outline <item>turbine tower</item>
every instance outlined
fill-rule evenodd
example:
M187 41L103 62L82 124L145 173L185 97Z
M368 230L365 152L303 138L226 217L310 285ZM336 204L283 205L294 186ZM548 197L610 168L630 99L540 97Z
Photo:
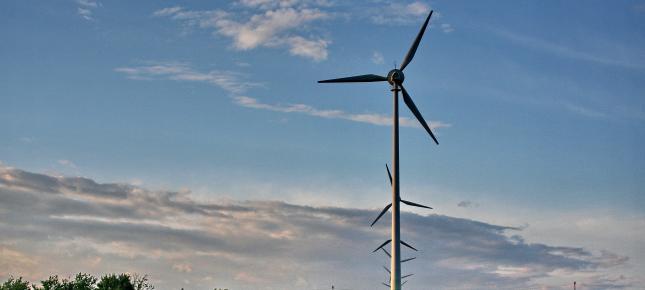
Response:
M415 248L400 239L400 201L408 205L426 208L431 208L426 206L400 199L399 166L399 113L398 106L399 92L401 92L404 102L437 145L439 144L435 136L421 114L408 93L403 86L404 76L403 71L411 62L416 52L433 12L431 10L408 52L402 61L400 69L395 68L388 73L386 77L378 75L370 74L341 78L318 81L320 83L340 83L363 82L379 82L386 81L390 84L393 95L393 174L387 169L392 187L392 203L386 206L380 214L372 224L373 225L377 222L379 218L391 208L392 212L391 233L391 239L380 245L374 252L382 250L390 257L391 263L390 269L385 268L390 275L389 284L382 283L392 290L400 290L402 285L401 278L411 276L412 274L401 276L401 263L409 261L415 258L401 260L401 244L416 251ZM391 243L391 251L387 252L384 248L389 243Z

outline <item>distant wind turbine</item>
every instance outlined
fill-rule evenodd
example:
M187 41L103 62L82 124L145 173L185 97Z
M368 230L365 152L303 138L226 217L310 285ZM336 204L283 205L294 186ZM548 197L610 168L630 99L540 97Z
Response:
M403 100L407 106L436 144L439 144L433 133L410 96L403 86L404 76L403 71L411 62L416 52L433 12L431 10L408 52L402 61L400 69L395 68L388 73L386 77L373 74L362 75L333 79L318 81L320 83L340 83L363 82L379 82L386 81L391 85L394 98L393 107L393 177L390 173L388 168L388 173L393 190L392 199L392 203L386 206L377 218L372 224L376 223L381 216L391 208L392 212L391 235L391 239L385 242L373 251L375 252L381 249L391 258L391 265L390 269L385 268L390 274L390 284L382 283L392 290L400 290L402 285L401 278L401 256L400 245L402 244L416 251L414 247L400 240L400 202L413 206L427 208L431 208L422 205L400 199L399 188L400 188L399 177L399 126L398 93L402 92ZM391 241L391 252L387 252L384 248ZM409 261L415 258L403 260ZM407 277L412 274L404 276Z

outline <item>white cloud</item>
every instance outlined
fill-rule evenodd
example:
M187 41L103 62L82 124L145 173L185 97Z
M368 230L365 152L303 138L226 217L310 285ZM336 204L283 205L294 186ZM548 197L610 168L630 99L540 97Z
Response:
M96 8L100 6L99 2L95 0L77 0L76 2L80 5L85 7Z
M239 3L243 5L248 7L268 9L279 7L291 7L301 1L295 0L240 0Z
M290 48L289 50L292 55L307 57L312 59L316 61L321 61L327 59L328 54L327 47L331 41L322 39L311 40L298 36L294 36L287 39Z
M90 21L94 20L93 13L93 11L102 5L101 3L95 0L77 0L76 3L78 4L77 11L78 15L82 17L84 19Z
M236 94L242 93L248 88L260 85L257 83L241 81L239 74L232 72L211 71L207 73L197 72L184 63L175 62L157 63L151 65L134 67L124 67L116 68L115 71L123 73L130 79L139 80L145 80L166 79L178 81L193 81L210 83L219 87L231 93ZM256 99L251 97L235 95L232 98L234 104L245 107L287 113L298 113L318 117L332 119L340 119L369 124L383 126L390 126L392 121L390 116L380 114L370 113L355 114L333 109L323 110L304 104L274 105L262 103ZM420 127L417 121L406 117L400 117L399 122L400 126L407 127ZM429 125L431 129L444 128L451 127L451 124L438 121L430 121Z
M429 5L420 1L417 1L406 4L397 2L391 3L388 5L381 5L382 7L374 9L369 9L371 15L370 17L373 22L377 24L390 25L399 25L416 23L421 19L425 18L431 10Z
M36 282L52 274L68 275L88 266L98 273L117 270L147 273L159 289L179 288L183 282L201 289L216 288L215 281L235 289L303 289L303 284L318 285L329 282L330 277L352 289L378 286L382 273L377 265L387 258L369 252L387 238L390 231L386 222L379 223L373 228L366 227L379 211L357 208L323 207L292 204L280 201L250 201L222 203L198 200L188 192L153 190L128 184L99 183L87 178L53 176L0 166L0 279L6 279L9 274L28 277ZM405 239L421 250L413 265L422 269L410 283L416 285L434 284L438 289L480 289L482 284L498 289L523 289L532 288L565 289L562 283L545 280L555 278L588 277L582 283L590 289L625 289L637 284L636 278L612 275L609 271L628 265L627 257L609 252L595 253L585 248L524 242L521 229L467 219L433 214L424 216L403 211Z
M384 59L383 55L379 52L378 51L374 51L372 55L371 61L375 64L382 64L384 63Z
M429 13L430 9L429 5L419 1L415 1L405 6L405 12L411 15L425 15Z
M327 0L240 0L236 2L243 6L259 9L263 9L265 10L278 8L295 7L306 7L315 6L326 7L332 5L331 1Z
M192 272L193 270L192 266L188 263L179 263L172 265L172 267L175 270L179 272L188 273Z
M299 113L311 116L333 119L341 119L381 126L390 126L392 121L390 116L372 113L348 113L341 110L330 109L324 110L303 104L276 105L261 103L258 99L246 96L238 95L252 87L260 86L262 84L243 80L243 75L235 72L214 70L207 72L200 72L191 68L188 64L179 62L151 62L147 65L130 67L119 67L114 70L124 74L129 78L135 80L157 80L161 79L177 81L202 82L217 86L227 91L232 94L232 100L234 104L250 108L267 110L286 113ZM404 117L400 117L400 125L404 127L421 127L416 120ZM430 121L429 126L433 129L450 127L453 125L439 121Z
M176 62L152 62L147 65L131 67L120 67L115 69L115 71L125 74L128 78L138 80L146 80L165 79L178 81L202 82L214 85L232 93L239 93L243 92L249 88L260 85L260 84L242 80L244 76L236 72L213 70L206 72L200 72L193 69L186 63Z
M305 29L307 25L317 20L328 18L328 14L316 8L291 7L286 3L274 9L262 10L257 13L247 17L239 13L232 13L220 10L194 11L188 11L178 7L165 8L154 12L153 16L164 16L181 22L188 26L195 26L205 29L214 29L217 34L231 38L233 42L233 48L239 50L251 50L260 46L269 47L286 47L292 55L309 58L315 61L325 60L328 55L327 47L331 41L317 36L307 38L298 34ZM270 1L247 1L246 5L269 5ZM246 17L244 21L239 20Z
M171 7L165 8L158 10L153 13L153 16L159 17L168 16L175 14L182 10L182 7L178 6L174 6L176 7Z
M454 29L451 24L446 23L442 23L441 26L442 31L445 33L450 33L454 31Z
M370 113L354 114L356 113L348 113L341 110L330 110L318 109L309 105L301 104L276 105L261 103L257 99L245 96L234 96L234 102L239 105L245 107L279 112L288 113L299 113L311 116L333 119L341 119L381 126L390 126L392 122L392 117L386 115ZM406 127L419 127L417 121L409 118L400 117L400 125ZM433 121L429 124L432 129L449 127L452 125L438 121Z
M58 164L75 169L77 169L78 168L76 164L73 162L69 160L63 159L57 161L58 163Z

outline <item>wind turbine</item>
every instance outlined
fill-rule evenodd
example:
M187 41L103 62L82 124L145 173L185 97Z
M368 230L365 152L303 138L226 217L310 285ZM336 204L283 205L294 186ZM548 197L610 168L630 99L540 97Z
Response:
M400 185L399 180L399 122L398 97L401 90L404 102L433 140L438 145L438 141L408 93L403 86L404 78L403 70L410 64L416 52L433 12L431 10L419 32L402 62L400 69L395 68L387 73L387 77L373 74L362 75L333 79L318 81L318 83L340 83L363 82L379 82L386 81L391 85L393 94L393 178L390 176L393 190L392 197L392 203L385 208L377 218L377 221L390 207L392 211L391 234L391 239L385 242L374 251L375 252L381 249L391 258L390 277L390 284L383 284L387 286L392 290L400 290L402 285L401 280L401 244L410 248L416 251L416 249L400 239L400 203L401 201L408 205L426 207L410 202L401 200L399 192ZM391 253L382 248L391 242Z

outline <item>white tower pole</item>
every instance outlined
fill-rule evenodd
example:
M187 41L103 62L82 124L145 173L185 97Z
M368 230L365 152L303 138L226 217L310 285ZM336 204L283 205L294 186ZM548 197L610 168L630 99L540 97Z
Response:
M400 89L397 83L394 83L392 88L394 100L393 101L393 174L393 180L392 209L391 238L391 273L390 290L401 290L401 263L400 240L400 217L399 170L399 132L398 93Z

